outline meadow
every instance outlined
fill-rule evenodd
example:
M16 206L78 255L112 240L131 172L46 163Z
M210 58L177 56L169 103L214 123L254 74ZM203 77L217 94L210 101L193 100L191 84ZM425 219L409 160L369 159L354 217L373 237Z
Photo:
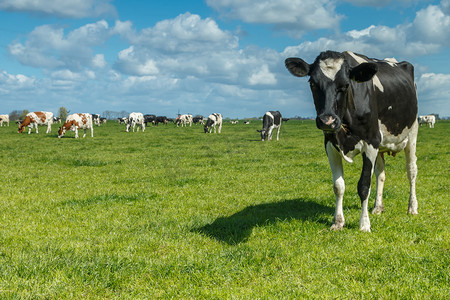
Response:
M262 142L257 131L262 123L253 121L249 125L225 123L221 134L205 134L199 125L180 129L173 125L148 127L145 132L126 133L124 126L112 121L94 129L94 138L74 139L74 132L69 132L61 139L57 138L57 125L53 125L53 132L46 135L42 126L39 134L17 134L16 126L0 127L2 177L0 187L0 298L5 299L267 299L449 299L450 238L449 233L450 121L438 121L433 130L424 126L419 128L417 197L419 202L419 216L407 215L409 189L403 152L386 159L385 213L371 216L372 233L359 232L360 201L356 189L361 167L361 155L351 164L345 164L346 191L344 200L345 228L340 232L330 231L334 212L334 199L330 170L323 146L323 136L312 121L289 121L281 126L280 141ZM370 206L373 206L375 185L373 179Z

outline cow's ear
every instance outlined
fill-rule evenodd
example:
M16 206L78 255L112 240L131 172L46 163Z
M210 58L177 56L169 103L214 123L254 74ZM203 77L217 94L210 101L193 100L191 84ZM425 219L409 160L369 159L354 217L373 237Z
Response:
M303 77L308 75L310 70L310 65L306 63L306 62L299 58L291 57L292 58L287 58L285 61L285 65L286 67L292 75L299 77Z
M350 78L355 81L360 82L364 82L372 79L375 74L376 74L378 70L378 66L374 63L363 63L355 67L350 70Z

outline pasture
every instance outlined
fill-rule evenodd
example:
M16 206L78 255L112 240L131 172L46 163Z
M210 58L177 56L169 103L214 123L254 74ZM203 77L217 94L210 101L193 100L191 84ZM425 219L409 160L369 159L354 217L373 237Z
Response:
M330 231L335 206L330 170L323 146L323 136L312 121L291 121L281 124L280 141L262 142L256 129L261 129L261 122L252 121L249 125L224 123L222 134L204 134L201 126L178 128L172 124L148 127L144 133L125 133L125 126L112 121L94 129L94 138L75 139L72 130L58 140L56 124L51 134L17 134L16 126L0 127L2 174L0 189L0 298L97 299L152 299L156 298L199 299L449 299L450 238L449 233L450 121L439 121L433 130L424 126L419 129L417 195L419 203L419 216L407 215L409 188L406 176L404 153L386 158L385 213L371 216L372 233L358 232L360 202L356 189L361 167L361 156L357 157L354 164L345 164L346 191L344 200L345 228L338 232ZM370 206L373 206L375 185L373 179Z

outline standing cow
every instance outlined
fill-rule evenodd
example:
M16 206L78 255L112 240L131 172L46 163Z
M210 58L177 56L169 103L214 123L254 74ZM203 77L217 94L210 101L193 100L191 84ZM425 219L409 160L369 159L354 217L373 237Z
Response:
M23 122L19 125L18 132L18 133L22 133L26 127L27 126L29 126L29 129L28 134L30 134L33 127L35 127L35 130L37 134L38 132L38 125L47 125L47 129L46 133L51 133L51 126L53 123L53 113L51 112L39 111L35 112L31 112L27 114Z
M409 214L418 214L415 186L417 173L416 156L416 146L418 126L417 117L417 97L414 80L414 67L408 62L398 62L393 59L383 60L371 59L365 56L349 52L342 53L327 51L320 54L312 65L299 58L288 58L285 62L287 69L294 75L300 77L308 76L317 114L316 126L323 131L325 139L325 148L331 168L336 202L336 209L332 229L337 230L344 228L343 197L345 188L342 159L352 163L355 155L362 153L363 162L362 171L358 185L358 193L362 206L359 226L360 230L369 232L371 228L368 212L368 200L370 192L372 175L375 170L377 186L376 198L373 213L382 213L383 209L382 195L385 178L385 163L383 153L394 155L404 149L406 158L406 169L410 185Z
M10 121L9 119L9 115L7 114L3 114L1 115L0 116L0 126L3 126L4 121L6 123L7 123L8 128L9 126Z
M261 133L261 137L262 141L265 141L265 139L270 140L268 141L272 140L272 132L275 128L279 129L277 131L277 142L279 139L279 134L281 125L282 117L280 112L278 111L267 111L263 117L263 126L262 130L256 130Z
M84 133L83 138L85 138L87 129L91 129L91 137L93 137L93 118L91 114L87 113L75 113L77 114L72 114L67 117L66 121L63 125L63 126L59 128L58 133L58 138L60 138L64 136L67 130L73 130L75 133L75 138L78 138L78 129L84 129Z
M136 125L138 125L137 129L137 133L139 130L139 126L142 127L142 132L146 131L145 130L145 126L144 117L142 113L136 112L131 112L129 116L129 120L127 124L126 131L127 132L131 131L130 130L130 127L132 127L134 133Z
M426 124L428 124L430 128L434 128L434 127L436 120L436 119L434 115L428 115L424 116L419 116L418 119L419 125Z
M191 127L192 126L193 120L193 118L191 114L182 114L177 120L177 128L181 123L181 127L185 126L186 128L188 123Z
M222 123L223 119L221 114L219 113L214 113L210 115L209 116L204 127L204 132L207 133L211 133L214 128L214 133L216 133L216 126L218 126L218 133L221 133Z

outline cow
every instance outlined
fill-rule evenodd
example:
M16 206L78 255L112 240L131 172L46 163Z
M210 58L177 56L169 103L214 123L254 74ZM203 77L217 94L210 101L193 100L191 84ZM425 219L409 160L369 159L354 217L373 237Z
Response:
M8 114L2 114L4 115L0 115L0 126L3 126L4 121L6 123L7 123L8 128L9 126L9 121L10 123L9 116Z
M127 124L128 122L128 118L124 117L120 118L117 118L119 124Z
M46 134L51 133L51 126L53 122L53 113L51 112L39 111L35 112L32 112L28 113L23 121L19 126L18 131L18 133L22 133L26 127L27 125L29 128L28 134L30 134L33 127L35 127L36 133L38 133L38 125L47 125L47 129Z
M214 128L214 133L216 133L216 126L218 126L218 132L220 135L222 126L222 121L223 119L221 114L219 113L214 113L210 115L209 116L204 127L204 132L207 133L211 133Z
M200 115L195 115L197 116L193 117L193 122L194 124L201 123L199 124L204 125L204 117Z
M91 129L91 137L93 137L93 118L91 114L87 113L75 113L77 114L72 114L67 117L66 121L63 125L63 126L59 128L58 133L58 138L60 138L64 136L67 130L73 130L75 133L75 138L78 138L78 129L84 129L84 133L83 138L85 138L87 129Z
M270 140L268 141L272 140L272 132L275 128L279 129L277 131L277 142L279 139L279 134L281 126L281 122L282 118L281 113L278 111L267 111L263 117L263 126L262 130L256 130L261 133L261 137L262 141L265 141L265 139Z
M159 123L163 123L165 126L168 122L168 121L167 117L163 116L157 116L155 120L155 124L158 125Z
M145 115L144 116L144 120L145 126L148 126L148 123L150 123L154 124L156 119L156 115L151 114L147 114Z
M128 120L129 118L128 124L127 122L126 132L129 132L131 127L132 127L134 133L136 125L138 125L137 129L137 133L139 130L139 126L143 127L142 128L142 132L146 131L145 130L145 127L144 118L143 114L139 112L133 112L131 113L130 114Z
M62 122L60 117L53 117L53 123L58 123L58 121L61 125Z
M244 121L244 125L249 125L250 123L250 121Z
M191 114L182 114L177 120L177 128L181 123L181 127L183 127L183 124L186 128L187 127L187 123L188 125L189 123L191 128L193 122L193 118Z
M101 124L101 119L100 114L91 114L92 116L92 120L95 125L100 126Z
M419 116L418 119L419 125L426 124L428 124L430 128L434 128L434 127L436 120L436 119L434 115L428 115L424 116Z
M402 150L405 150L407 176L409 180L410 190L408 214L418 214L418 205L415 188L417 174L416 155L416 147L418 127L417 114L417 94L414 81L414 68L409 62L398 62L394 59L377 60L348 51L342 53L331 51L321 52L312 65L299 58L287 58L284 63L291 74L300 77L309 76L309 82L317 114L316 127L324 132L324 143L332 174L336 206L332 230L341 230L345 225L343 210L343 197L345 188L342 159L350 163L358 152L362 154L363 166L357 189L361 202L361 213L359 221L359 230L370 233L371 227L368 212L368 202L371 186L371 179L374 171L376 176L376 198L372 213L379 214L384 211L382 196L385 179L385 165L384 154L396 154Z
M239 121L237 120L232 121L234 120L230 121L232 125L233 124L234 125L239 123Z

